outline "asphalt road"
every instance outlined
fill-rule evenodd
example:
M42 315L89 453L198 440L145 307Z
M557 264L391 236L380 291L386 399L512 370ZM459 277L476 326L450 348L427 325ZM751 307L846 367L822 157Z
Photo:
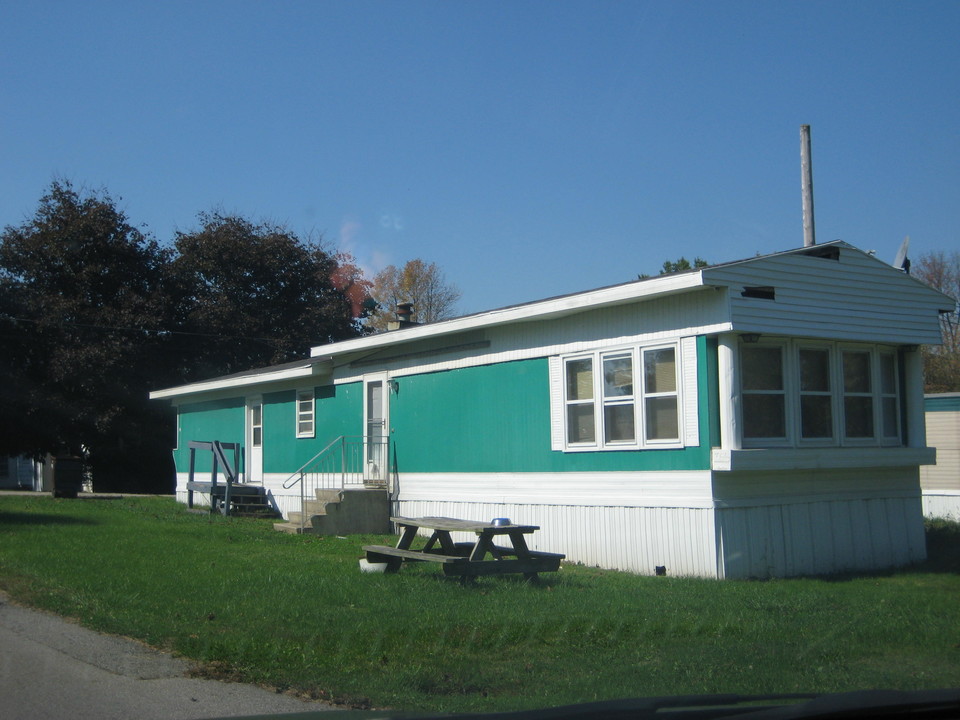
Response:
M188 678L189 663L129 639L97 633L54 615L16 606L0 591L0 718L7 720L129 720L195 720L218 717L238 717L261 714L302 713L335 708L324 704L307 702L250 685Z

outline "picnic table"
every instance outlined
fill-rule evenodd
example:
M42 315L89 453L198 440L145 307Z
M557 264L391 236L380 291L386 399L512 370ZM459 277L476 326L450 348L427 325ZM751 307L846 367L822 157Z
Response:
M441 562L445 575L459 576L464 579L485 575L521 573L528 579L536 579L539 572L556 572L564 555L530 550L524 538L540 528L534 525L497 524L443 517L427 517L417 518L391 517L391 521L398 525L401 530L396 547L377 545L362 546L368 563L385 563L387 572L397 572L404 562ZM417 550L411 547L421 528L433 531L425 545ZM477 536L473 542L454 542L451 532L473 532ZM510 547L496 544L497 539L510 541Z

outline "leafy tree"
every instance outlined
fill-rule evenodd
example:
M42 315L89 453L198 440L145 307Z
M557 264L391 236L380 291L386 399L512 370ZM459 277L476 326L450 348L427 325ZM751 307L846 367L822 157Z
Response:
M923 349L925 382L925 392L960 392L960 313L955 306L954 312L941 315L941 329L944 343L940 346L926 346ZM925 254L912 267L913 274L931 286L949 295L956 300L960 297L960 252L955 251L949 254L939 251Z
M373 283L365 277L362 269L357 265L356 260L350 253L341 251L334 256L335 267L331 275L331 281L334 287L343 293L350 305L351 315L358 320L367 317L376 304L371 295Z
M420 259L412 259L401 268L391 265L385 268L374 279L372 293L379 307L367 323L370 328L377 331L386 330L388 323L394 319L394 312L398 303L409 302L413 304L414 319L424 324L446 319L454 316L461 293L455 285L446 282L443 272L435 263L427 263Z
M173 430L170 409L148 400L149 389L303 357L310 345L353 336L361 331L358 319L369 284L349 256L332 256L314 242L304 242L283 228L216 213L200 215L201 229L176 235L176 251L162 249L155 240L133 226L106 192L78 192L67 182L55 181L40 201L34 218L0 233L0 409L0 454L76 454L88 461L97 490L171 491L173 474L169 448Z
M182 382L303 358L310 346L355 336L360 332L352 289L362 282L362 273L343 266L316 242L305 242L285 228L267 223L254 223L242 217L215 212L199 214L200 228L189 233L177 233L175 243L176 255L171 270L180 339Z
M661 275L705 267L707 267L709 263L701 258L696 256L692 265L686 258L681 256L678 260L674 261L668 260L664 262L660 273ZM644 279L650 277L648 274L640 274L637 279Z
M143 451L162 416L159 410L148 402L145 389L158 370L168 310L163 285L163 268L168 256L153 239L133 227L106 192L79 192L67 181L55 181L40 201L35 217L18 226L7 226L0 237L0 329L3 336L0 369L4 375L0 412L5 431L0 437L0 454L70 453L84 457L107 478L108 468L124 447L140 457L122 471L127 474L146 473L165 461Z

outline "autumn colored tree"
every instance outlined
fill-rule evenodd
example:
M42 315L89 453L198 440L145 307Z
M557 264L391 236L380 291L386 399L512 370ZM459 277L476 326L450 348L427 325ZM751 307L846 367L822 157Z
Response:
M390 265L377 274L373 282L372 295L379 307L368 320L368 326L375 331L383 331L394 318L397 303L408 302L413 304L414 320L421 323L429 323L454 317L461 294L456 286L447 282L441 269L436 263L427 263L421 259L414 259L405 263L402 268Z

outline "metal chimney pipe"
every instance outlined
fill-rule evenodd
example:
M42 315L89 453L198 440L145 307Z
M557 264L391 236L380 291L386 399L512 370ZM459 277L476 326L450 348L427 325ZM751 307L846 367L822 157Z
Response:
M801 125L800 129L801 151L801 176L804 246L807 247L815 245L814 202L813 195L812 156L810 125Z

